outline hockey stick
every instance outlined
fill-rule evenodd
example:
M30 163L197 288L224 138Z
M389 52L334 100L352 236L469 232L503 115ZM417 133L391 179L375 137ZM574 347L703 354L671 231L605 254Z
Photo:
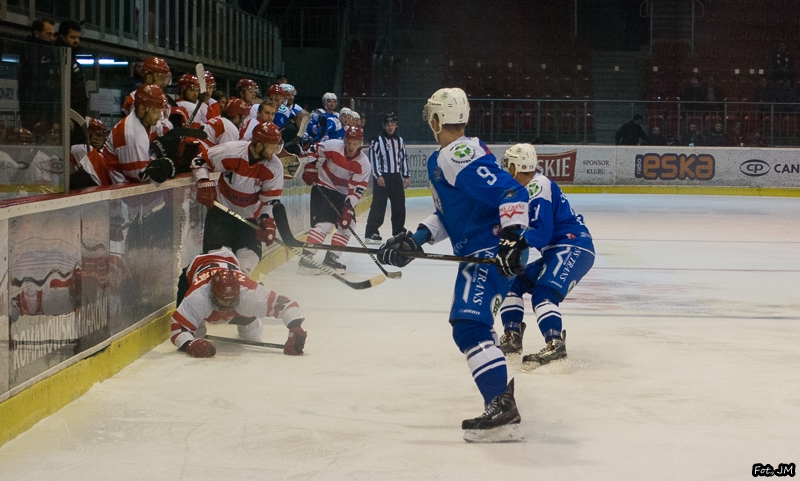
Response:
M226 337L220 336L210 335L206 334L204 338L209 340L213 340L232 343L254 346L271 348L284 349L284 345L282 344L261 342Z
M372 260L386 277L393 279L400 279L402 276L402 271L397 271L389 272L382 266L373 254L368 254ZM337 211L336 207L321 187L318 187L323 196L333 210L337 217L341 220L341 215ZM347 226L351 233L363 248L367 248L366 244L363 241L357 234L350 224Z
M277 229L280 234L283 241L288 247L325 250L361 254L375 254L380 251L376 249L344 246L336 246L303 242L295 238L289 225L284 206L281 204L276 204L273 208L273 216L275 219ZM403 250L402 254L408 257L435 260L481 264L496 264L495 258L482 258L431 253Z
M199 83L200 91L197 102L191 115L185 125L188 129L192 123L200 108L204 101L204 95L207 91L207 88L205 80L205 71L203 63L198 63L195 67L195 73Z
M351 281L345 278L329 267L318 263L310 259L303 255L301 250L288 245L280 240L274 239L277 243L289 249L297 255L305 258L313 266L323 272L333 277L352 288L357 290L366 289L381 284L385 279L384 275L379 275L372 278L361 281ZM256 230L260 229L257 225L237 213L226 207L217 201L214 201L214 206L246 224ZM276 204L273 209L278 205L283 204Z

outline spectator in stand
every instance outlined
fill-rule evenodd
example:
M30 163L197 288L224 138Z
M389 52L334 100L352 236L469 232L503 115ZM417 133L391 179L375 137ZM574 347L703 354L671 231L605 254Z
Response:
M71 63L71 77L70 108L84 117L88 114L89 98L84 75L76 57L81 37L81 25L77 22L70 20L65 20L59 25L57 38L54 46L61 47L70 47L72 56Z
M772 77L774 81L785 80L794 80L794 71L793 62L790 57L789 53L786 48L786 44L781 41L778 45L778 49L771 62L771 67Z
M761 130L755 130L752 134L749 139L748 146L751 147L767 147L767 143L764 140L761 135Z
M797 103L797 93L793 87L792 89L791 80L788 79L784 80L777 80L775 87L775 100L777 103L774 108L776 112L790 112L796 110L796 106L791 104Z
M41 18L35 20L31 26L31 34L26 40L31 44L21 53L18 74L18 93L20 113L20 119L22 127L32 132L34 136L39 138L52 128L53 123L57 121L58 115L56 108L60 102L60 67L53 44L56 32L55 23L49 19Z
M653 126L649 135L643 145L658 146L667 146L667 140L662 134L660 126Z
M723 126L722 122L716 122L712 131L708 134L707 145L710 146L723 146L727 145L727 136L723 130Z
M684 107L688 111L698 111L703 109L704 105L697 102L702 102L707 100L708 94L707 88L704 88L700 81L699 77L695 75L692 78L689 86L684 93L682 99L687 102Z
M741 147L745 146L746 138L743 130L741 121L737 120L734 123L734 127L729 131L728 136L728 146L736 146Z
M688 131L684 139L683 145L688 146L700 146L705 145L705 141L697 127L696 122L690 122L688 127Z
M710 77L706 87L705 100L709 102L704 107L705 110L714 111L723 111L723 106L721 103L723 99L723 93L717 76L715 75Z
M622 125L616 133L615 140L615 145L638 145L640 140L647 140L647 135L641 127L642 117L640 114L635 114L632 120Z
M758 106L759 110L766 111L770 110L770 106L766 104L774 101L774 87L770 84L765 76L761 76L754 88L754 101L764 104Z

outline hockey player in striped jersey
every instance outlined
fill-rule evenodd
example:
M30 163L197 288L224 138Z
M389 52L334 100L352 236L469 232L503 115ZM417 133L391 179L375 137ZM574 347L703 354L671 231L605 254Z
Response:
M275 155L280 151L281 135L276 125L269 123L257 125L253 131L252 141L232 141L210 148L194 161L193 173L197 188L197 201L209 208L205 222L203 244L203 253L226 246L235 253L243 270L249 275L259 262L262 251L261 242L271 246L275 236L275 224L271 214L273 204L279 202L283 186L283 164ZM216 199L227 208L246 218L251 219L259 225L259 230L253 230L225 212L213 207ZM210 171L220 172L218 183L208 179Z
M368 158L360 150L363 140L363 131L359 128L351 128L346 131L344 140L330 140L318 144L316 151L313 155L317 160L306 164L302 177L305 183L312 186L310 205L311 224L312 228L307 237L307 243L322 244L335 225L337 227L330 244L336 246L346 246L351 235L350 227L355 223L355 207L359 202L368 185L371 168ZM299 262L300 272L310 274L321 273L308 261L314 256L314 251L304 250ZM347 267L340 262L338 254L328 250L323 263L340 273L344 273Z
M266 101L265 101L260 104L255 118L248 118L240 125L239 136L240 140L250 140L252 137L252 132L256 125L267 122L273 123L274 117L276 112L276 108Z
M220 116L209 119L203 127L208 137L203 143L208 148L228 142L238 141L240 136L239 129L243 121L249 114L250 109L242 99L234 98L226 105L226 109Z
M527 189L530 196L528 211L530 215L529 228L523 235L527 244L541 252L541 258L527 265L524 274L517 276L500 310L501 317L505 332L501 340L501 348L505 354L520 354L522 350L522 340L525 328L523 294L530 294L532 307L540 330L547 344L540 352L523 356L523 370L529 370L567 356L565 345L565 333L562 329L562 318L559 305L576 284L583 278L593 265L595 254L592 238L581 215L574 211L558 185L540 173L537 156L534 146L529 144L517 144L507 150L503 160L504 168L523 186Z
M248 119L251 118L256 118L258 107L260 103L258 96L259 87L257 83L250 79L240 79L237 83L236 88L239 98L243 99L245 103L249 105L251 109Z
M211 96L216 90L216 82L212 72L205 70L204 75L207 91L208 93L205 98L205 103L207 104L208 108L206 115L208 120L220 116L222 112L221 104Z
M515 276L523 271L527 249L521 234L528 221L528 193L505 171L485 144L478 139L464 136L470 110L466 94L460 88L444 88L435 92L427 102L423 114L440 146L428 159L426 167L436 212L421 223L414 234L407 231L391 238L380 248L378 258L382 263L403 267L413 259L404 255L404 251L421 251L424 243L435 243L450 237L455 255L495 259L496 264L460 263L450 315L453 338L461 352L465 355L474 380L483 397L485 412L478 418L463 420L464 440L477 442L510 441L518 439L520 418L514 397L514 383L508 382L506 361L493 328L494 318Z
M157 57L151 56L146 59L142 65L141 71L144 78L142 85L154 84L163 89L172 84L172 76L170 68L165 60ZM136 94L136 89L128 95L124 101L121 109L124 115L128 115L132 111Z
M101 149L104 145L108 134L108 130L106 126L100 119L87 117L86 120L86 129L88 133L88 151L87 144L81 143L70 146L70 173L75 173L79 167L79 163L89 152ZM81 188L71 183L70 186L72 189Z
M200 95L200 84L196 75L192 74L185 74L179 78L177 85L179 98L176 103L187 111L191 115L195 110ZM208 104L200 102L199 107L190 126L191 128L200 129L207 121ZM205 93L204 96L208 97L209 93Z
M179 278L177 307L172 316L171 341L181 351L198 358L212 357L216 352L216 348L204 338L207 328L206 324L237 324L239 337L246 340L259 341L263 330L262 317L272 317L282 320L289 330L289 336L284 346L284 355L302 355L307 334L301 327L304 320L298 304L285 296L276 293L249 278L241 269L237 257L226 246L195 257Z

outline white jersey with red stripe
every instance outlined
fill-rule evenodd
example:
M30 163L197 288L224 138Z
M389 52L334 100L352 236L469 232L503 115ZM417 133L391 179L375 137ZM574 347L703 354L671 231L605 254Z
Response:
M81 159L87 155L90 151L96 150L89 144L87 152L87 144L75 144L70 147L70 174L75 173L78 169Z
M208 137L208 138L202 142L208 147L212 147L218 145L228 142L239 140L239 130L229 119L220 116L209 119L202 127Z
M207 115L208 111L208 105L202 102L190 126L192 128L202 128L203 125L207 123L208 119ZM176 100L176 104L186 109L190 116L194 110L197 104L192 102L187 101L182 99Z
M171 341L178 347L195 338L194 333L206 323L215 324L229 323L235 316L254 317L260 318L269 317L281 319L287 326L291 321L301 318L301 312L298 304L284 296L280 295L247 277L240 268L238 258L226 247L196 256L187 269L187 280L190 286L178 308L172 314ZM239 301L234 310L222 311L215 308L211 300L211 277L220 270L231 270L239 281L240 287Z
M257 125L261 122L256 118L250 118L245 121L241 124L239 131L239 140L252 140L252 133L256 125Z
M212 98L209 98L207 103L208 107L207 114L206 113L208 121L213 118L221 116L221 104L217 101Z
M250 106L250 113L245 120L249 119L253 119L257 118L258 111L260 106L260 102L256 102Z
M112 183L140 182L140 175L150 161L150 143L171 128L171 123L164 121L154 127L146 128L136 116L134 112L125 117L113 127L101 152L106 161L106 165L111 174ZM80 162L85 169L92 163L86 162Z
M256 218L263 214L271 215L272 203L278 201L281 195L284 181L283 176L283 163L274 155L268 160L263 159L251 164L249 160L249 141L233 141L213 147L202 153L201 157L205 162L201 165L194 165L194 180L209 178L209 170L221 172L217 185L217 197L219 202L235 212L247 218Z
M122 105L121 110L126 116L130 114L133 109L133 106L135 98L136 91L134 90L126 97Z
M318 177L317 184L347 196L351 206L356 207L368 185L369 178L371 174L371 165L366 155L359 150L357 155L353 158L347 158L345 151L345 141L337 139L319 143L316 150Z

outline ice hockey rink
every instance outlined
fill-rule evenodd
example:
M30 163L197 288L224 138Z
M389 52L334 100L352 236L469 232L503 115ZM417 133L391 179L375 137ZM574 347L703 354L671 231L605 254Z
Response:
M597 259L593 268L562 305L569 358L529 373L520 372L519 358L509 360L526 441L512 444L469 444L462 441L461 421L484 411L463 356L454 346L447 320L457 264L418 260L403 269L402 280L389 279L372 289L355 291L329 277L298 276L294 259L261 279L268 286L300 302L308 335L305 357L285 357L279 350L218 342L216 358L192 359L166 342L0 448L0 480L403 480L752 479L752 464L800 464L800 198L669 195L570 194L571 204L583 215L595 239ZM370 277L379 272L367 255L343 254L349 274ZM408 199L410 228L433 210L430 197ZM283 344L287 330L276 321L269 321L262 340ZM544 342L533 324L525 337L525 352L539 351ZM236 336L233 326L211 326L209 334ZM448 241L427 250L449 253ZM361 214L357 231L362 234L366 216Z

